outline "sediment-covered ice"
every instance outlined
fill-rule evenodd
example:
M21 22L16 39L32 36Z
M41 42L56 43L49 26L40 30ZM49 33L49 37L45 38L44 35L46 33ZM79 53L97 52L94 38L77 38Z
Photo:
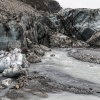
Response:
M26 70L22 67L27 67L28 63L26 59L25 54L24 56L21 52L21 49L14 48L16 49L9 51L11 52L4 51L0 51L0 71L4 76L9 77L13 77L18 76Z

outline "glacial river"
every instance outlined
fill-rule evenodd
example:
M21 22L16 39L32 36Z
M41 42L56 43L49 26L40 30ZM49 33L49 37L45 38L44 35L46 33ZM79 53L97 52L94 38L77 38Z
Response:
M52 79L52 80L56 80L56 82L61 84L63 85L67 85L67 84L79 87L88 89L89 88L93 88L91 89L96 90L99 92L92 95L78 94L76 94L72 92L65 92L52 93L48 93L48 98L44 98L38 97L34 95L26 93L26 92L24 93L27 99L23 98L25 99L20 98L17 100L100 100L100 65L98 64L91 63L87 62L83 62L75 59L69 56L68 53L71 50L74 52L76 50L74 49L52 49L52 51L46 52L44 57L42 58L42 62L40 63L32 64L30 68L29 69L30 72L34 71L38 71L42 75L46 76ZM86 52L88 53L87 50ZM99 56L99 51L98 54Z
M43 74L47 75L52 78L58 81L59 82L66 84L66 82L72 83L71 82L73 83L71 84L77 84L81 85L82 84L77 81L69 79L69 81L65 79L65 80L60 77L57 77L60 75L58 75L59 73L52 72L56 75L51 75L50 72L46 71L43 72L42 70L44 70L46 66L48 68L56 69L56 68L63 71L65 73L69 75L78 79L82 79L87 81L91 83L94 83L94 87L96 86L100 86L100 65L98 64L91 63L87 62L84 62L80 61L68 56L68 51L71 49L54 49L51 51L46 53L42 60L43 61L39 64L35 64L31 66L38 66L38 67L34 69L41 70L39 71L44 73ZM51 94L53 93L47 94L50 96L47 98L38 98L34 97L29 100L33 100L33 99L34 98L34 100L96 100L100 100L100 97L99 96L89 95L77 94L66 92L62 92L60 93L55 93ZM83 86L85 85L87 85L83 82L84 83ZM74 48L73 50L75 50Z

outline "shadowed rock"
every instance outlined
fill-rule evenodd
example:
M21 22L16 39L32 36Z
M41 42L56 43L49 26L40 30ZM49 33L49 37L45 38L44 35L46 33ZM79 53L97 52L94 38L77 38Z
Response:
M96 33L86 42L92 46L100 46L100 32Z
M32 7L40 11L41 10L46 12L46 11L50 13L56 13L62 9L58 2L54 0L40 0L42 1L38 0L20 0L22 1L31 5L32 5Z

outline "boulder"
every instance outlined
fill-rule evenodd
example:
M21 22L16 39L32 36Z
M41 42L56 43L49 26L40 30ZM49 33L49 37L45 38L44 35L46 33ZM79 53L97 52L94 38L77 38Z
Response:
M60 33L58 33L53 35L52 35L50 39L51 48L52 47L58 47L62 48L71 47L87 47L88 45L88 44L82 41L73 39L67 36Z
M88 41L87 39L87 43L91 46L100 46L100 32L96 33L93 35L92 36Z
M2 80L2 86L7 87L9 87L12 83L12 79L8 78L9 79Z
M18 76L24 73L25 71L24 67L25 68L27 68L29 65L28 60L27 62L26 56L21 53L21 49L14 48L16 49L9 51L11 52L1 51L0 54L0 60L1 58L0 63L0 71L4 76L9 77L13 77Z
M3 76L11 78L17 77L21 75L26 74L26 69L22 68L22 67L15 64L9 68L4 70L2 74L3 74Z
M41 62L41 58L38 56L33 52L34 53L30 53L30 54L27 58L27 60L31 63L36 63Z
M40 48L44 51L51 51L51 49L43 45L40 45Z
M30 51L30 52L34 52L35 54L39 56L43 56L45 53L41 48L39 45L33 45L31 50Z
M68 37L60 33L56 33L50 37L50 41L51 47L69 47L71 44L72 40Z

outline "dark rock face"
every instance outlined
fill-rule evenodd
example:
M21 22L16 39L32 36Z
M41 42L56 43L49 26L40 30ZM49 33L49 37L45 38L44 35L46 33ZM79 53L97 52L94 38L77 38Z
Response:
M62 8L57 1L51 0L20 0L22 1L31 5L33 5L31 6L39 11L43 11L51 13L55 13L59 12Z
M85 29L82 33L82 35L86 41L87 39L88 41L89 37L90 39L93 34L94 32L92 29L89 28Z
M87 42L90 46L96 46L100 47L100 32L98 32L93 35L92 36Z
M56 13L62 9L57 1L50 1L48 5L48 9L50 9L50 12L55 13Z
M58 33L57 34L53 34L50 38L50 43L51 47L57 47L62 48L75 47L87 47L88 46L85 42L77 40L72 39L69 37L65 35Z
M71 47L69 46L76 47L84 46L82 40L90 45L91 45L91 39L89 43L89 39L98 32L100 31L100 10L98 9L63 9L61 10L59 3L54 0L19 0L21 1L14 0L14 1L9 9L9 5L11 2L12 1L8 0L9 4L7 4L7 1L0 1L0 43L3 45L0 45L0 49L2 49L7 48L11 46L18 47L23 47L23 49L27 51L29 48L33 48L33 45L36 44L41 44L50 47ZM96 42L99 42L92 45L98 45L100 41L96 41ZM42 15L40 11L44 11ZM17 5L21 5L20 4L22 5L19 7L18 8ZM6 5L6 9L5 8L4 10L4 5ZM55 41L57 38L57 43L55 43ZM34 8L38 9L36 10L32 9ZM13 8L14 8L14 10L10 10ZM7 13L6 10L7 8L8 9ZM61 35L59 37L59 34L63 34ZM16 7L15 9L14 6L16 6ZM31 4L32 6L32 7L30 6ZM64 37L67 36L67 38ZM98 37L99 36L95 37L98 38ZM68 41L70 40L71 42ZM43 15L44 13L44 17Z
M48 21L50 21L54 24L51 25L54 25L59 32L64 34L70 37L76 37L78 39L85 41L89 39L94 33L100 31L99 18L100 18L99 16L100 10L98 9L92 10L94 9L66 9L61 11L57 14L52 16L52 17L50 16Z
M14 45L16 47L20 47L24 48L24 51L26 48L26 52L29 48L31 49L35 46L33 45L37 45L41 44L50 47L86 47L88 46L87 43L90 45L89 39L95 34L100 31L99 18L99 14L100 10L99 9L95 10L89 9L65 9L56 14L52 14L48 16L44 16L40 15L30 14L26 12L25 12L18 14L10 15L11 17L7 19L3 22L0 23L0 40L1 44L5 44L5 47L4 45L0 45L4 47L0 47L1 49L6 47L6 48ZM81 41L87 41L86 43ZM51 3L52 7L54 5ZM55 2L56 1L52 1L50 2ZM37 52L39 51L37 50L36 50Z

